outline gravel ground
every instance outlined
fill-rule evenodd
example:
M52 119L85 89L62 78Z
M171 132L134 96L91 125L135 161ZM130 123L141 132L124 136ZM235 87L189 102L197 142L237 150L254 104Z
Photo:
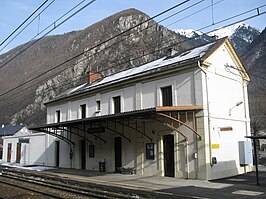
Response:
M46 199L51 198L53 197L44 196L35 192L29 191L21 188L15 187L13 186L2 182L3 180L6 181L6 179L3 179L0 175L0 196L1 198L12 199Z
M68 193L63 191L49 188L41 186L26 182L22 182L18 180L9 179L2 176L0 176L0 198L11 199L45 199L56 198L52 196L48 196L44 193L48 193L52 195L57 196L61 198L78 199L89 198L82 196L78 196L75 194ZM27 190L26 188L29 188L35 190L33 191ZM17 185L24 187L25 187L25 189L23 188L17 187Z

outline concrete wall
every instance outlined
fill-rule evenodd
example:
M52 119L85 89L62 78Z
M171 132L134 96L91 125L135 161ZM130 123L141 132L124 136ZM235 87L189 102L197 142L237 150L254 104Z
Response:
M86 104L86 117L91 117L103 115L114 114L112 98L116 96L121 96L121 111L124 112L135 110L151 108L157 106L162 106L161 92L159 88L172 85L173 106L181 106L198 105L202 105L202 93L197 89L201 88L197 85L201 82L200 76L201 74L199 70L189 72L153 81L148 81L135 84L130 86L126 86L120 89L108 92L100 93L96 95L89 95L85 98L72 101L62 104L50 106L47 107L47 123L56 123L56 111L60 109L61 115L60 121L66 121L73 120L81 118L81 112L80 105ZM101 100L101 111L99 112L96 111L96 101Z
M212 167L207 166L208 170L207 173L208 179L214 179L229 176L236 175L245 171L244 167L241 167L239 163L239 158L238 141L246 140L245 136L250 134L250 123L248 107L247 90L246 82L243 81L239 71L226 46L222 45L219 49L214 52L212 56L207 59L207 62L212 64L206 68L207 75L205 81L206 86L205 105L210 110L206 111L205 120L209 121L209 129L206 129L206 144L205 142L206 152L209 151L209 154L206 155L206 162L211 164L211 157L216 157L218 163L213 165ZM250 165L245 169L250 170ZM209 111L209 118L207 117Z
M19 143L19 139L24 138L25 138L29 139L29 143L21 143L21 153L20 164L25 165L45 165L54 166L54 161L49 160L51 157L50 153L51 149L47 142L50 136L46 134L42 133L23 135L21 133L15 134L17 135L3 137L3 161L7 163L8 144L10 143L12 144L11 155L11 159L10 163L16 163L17 147L17 143ZM51 136L50 140L51 138L50 144L52 144L54 139Z

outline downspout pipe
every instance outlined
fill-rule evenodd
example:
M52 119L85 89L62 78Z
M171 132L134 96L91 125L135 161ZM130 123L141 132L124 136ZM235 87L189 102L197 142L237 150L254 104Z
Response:
M207 106L208 122L208 128L209 144L209 152L210 164L211 168L213 166L212 159L212 150L211 145L212 147L211 136L211 126L210 128L211 124L210 113L209 104L209 100L208 85L207 76L207 72L202 68L201 63L202 62L198 61L198 66L205 75L205 86L206 90Z
M248 109L248 98L247 87L248 81L245 81L245 79L242 83L243 95L244 107L245 123L246 132L246 136L249 136L248 131L248 118L249 120L248 115L249 115L247 111Z

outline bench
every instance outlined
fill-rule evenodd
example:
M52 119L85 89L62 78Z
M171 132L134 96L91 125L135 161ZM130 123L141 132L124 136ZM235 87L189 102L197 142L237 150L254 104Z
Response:
M121 167L117 170L119 170L119 173L124 174L132 174L130 175L135 174L136 174L136 168L130 167Z

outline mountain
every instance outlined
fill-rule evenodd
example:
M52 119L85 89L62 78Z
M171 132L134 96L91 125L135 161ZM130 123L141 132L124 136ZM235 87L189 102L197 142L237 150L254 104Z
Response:
M67 90L86 81L86 72L91 71L99 71L105 76L155 60L168 54L171 47L177 53L215 39L213 35L207 35L197 31L189 30L178 30L172 31L164 27L159 25L153 20L148 20L149 16L135 9L130 9L117 13L90 26L83 30L70 32L65 34L45 37L40 40L32 41L19 46L0 56L0 108L1 112L0 117L0 124L19 123L23 123L27 125L36 125L46 123L46 110L43 102L47 101ZM252 74L256 71L260 71L265 72L265 30L260 34L258 30L242 23L231 29L231 34L228 35L241 55L250 73ZM251 95L250 101L252 102L259 86L259 88L262 93L259 97L259 103L265 103L263 80L251 75L251 80L249 87ZM257 112L251 109L252 117ZM258 72L254 75L262 75L263 73ZM24 83L32 79L32 82ZM137 27L134 25L142 23ZM125 34L121 34L124 30ZM257 39L254 38L259 35Z
M231 26L214 31L208 34L205 34L199 31L196 31L192 29L176 29L175 32L188 38L195 38L195 40L206 41L210 41L214 37L218 38L227 37L231 40L234 46L240 55L244 52L248 45L251 44L254 39L259 35L260 35L260 31L257 29L247 24L243 23L238 23Z
M188 40L192 41L196 41L198 43L204 44L203 43L212 41L214 38L211 36L205 34L199 31L198 31L191 29L176 29L173 31L180 35L185 37Z
M260 35L260 31L257 29L247 24L243 23L237 23L237 24L224 28L220 29L209 34L211 36L215 36L219 38L223 37L228 36L229 38L232 42L234 46L237 50L239 54L241 56L249 44L251 44L254 39L258 36Z
M266 73L266 28L261 33L251 44L247 46L246 50L242 53L242 60L247 69L250 76L251 76L251 80L248 85L249 97L250 112L251 118L251 123L252 127L255 132L262 129L266 130L266 89L265 85L266 79L265 75Z
M188 38L196 38L201 36L202 35L204 34L202 32L191 29L177 29L173 31L177 32L176 33L184 36Z
M153 20L148 20L149 16L135 9L129 9L113 15L80 31L75 31L61 35L47 36L40 40L32 41L17 47L4 54L0 55L0 83L1 87L0 94L0 124L17 123L23 123L28 125L45 123L45 118L46 112L43 102L52 98L70 88L86 81L86 72L90 70L95 71L100 71L104 76L154 60L166 55L171 47L177 52L181 52L200 43L198 41L185 41L186 37L180 35L159 25ZM141 23L141 25L129 31L126 31L131 28ZM28 83L24 83L31 79L35 79ZM120 34L125 30L125 34Z

